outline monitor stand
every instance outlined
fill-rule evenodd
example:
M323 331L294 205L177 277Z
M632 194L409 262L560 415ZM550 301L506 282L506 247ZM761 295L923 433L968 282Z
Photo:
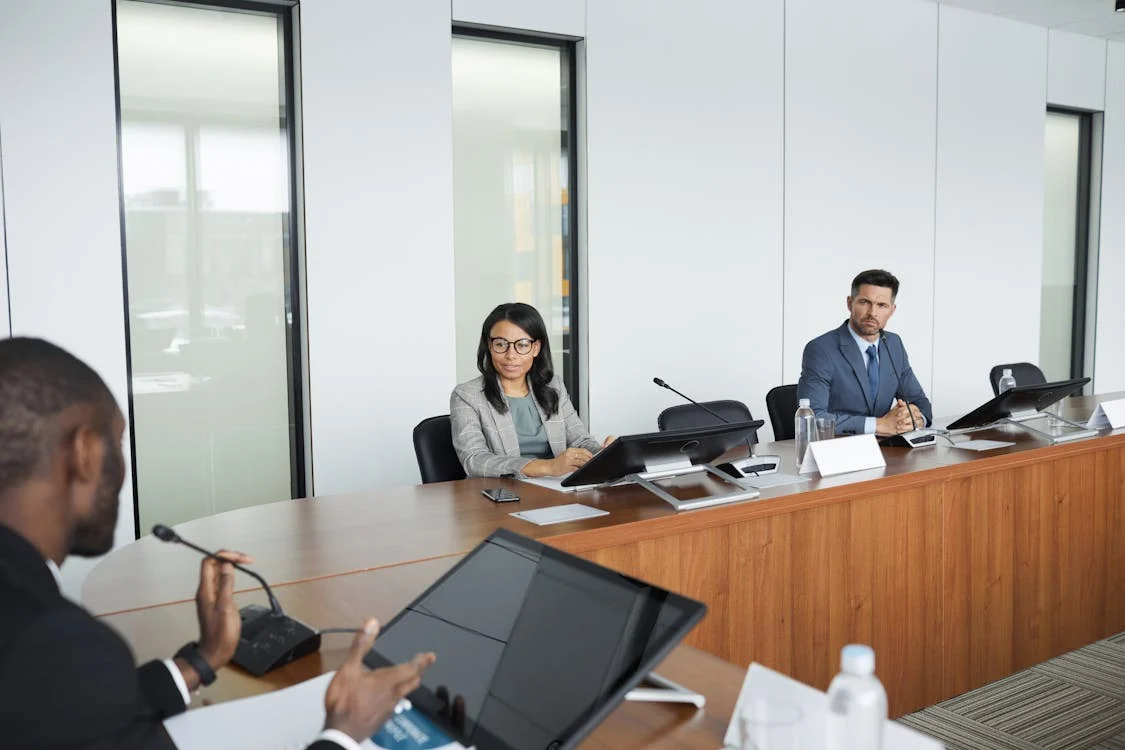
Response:
M1097 436L1097 430L1089 428L1085 425L1047 412L1039 411L1025 411L1012 414L1001 422L1020 428L1025 431L1052 444ZM1038 429L1032 422L1044 418L1048 420L1048 430Z
M656 687L637 687L627 693L624 700L632 701L683 703L690 704L701 709L706 705L706 698L701 694L652 672L642 682Z
M736 491L683 500L676 497L657 484L655 480L672 478L703 472L709 473L725 484L735 483L728 474L723 473L708 465L694 465L685 457L680 457L667 463L655 465L646 464L646 472L627 475L626 479L637 484L671 505L676 510L694 509L758 498L760 494L757 489L744 487Z

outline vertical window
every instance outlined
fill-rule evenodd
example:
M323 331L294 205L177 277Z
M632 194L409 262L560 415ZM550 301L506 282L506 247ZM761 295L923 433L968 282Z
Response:
M519 301L536 306L546 322L556 370L577 404L578 394L576 255L577 238L573 47L572 43L521 39L505 36L472 36L455 34L452 49L453 84L455 288L457 375L460 382L476 376L476 350L484 317L500 302Z
M255 6L213 8L117 0L116 19L120 131L134 466L139 526L143 531L156 522L174 523L235 508L304 495L304 468L293 215L293 134L288 12Z
M1049 381L1083 376L1085 368L1090 215L1092 115L1052 109L1047 112L1045 140L1043 281L1041 300L1040 366Z

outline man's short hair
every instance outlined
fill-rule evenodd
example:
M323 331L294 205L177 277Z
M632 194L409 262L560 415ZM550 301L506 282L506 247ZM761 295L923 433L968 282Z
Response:
M111 393L99 375L81 360L58 346L38 338L15 337L0 340L0 495L20 486L33 476L51 455L58 437L51 428L52 420L65 410L76 405L92 405L97 409L99 429L108 435L116 405Z
M851 287L851 296L854 297L858 296L860 287L864 285L869 285L887 288L890 288L892 293L892 301L896 298L899 288L899 281L894 275L887 271L879 269L872 269L861 272L853 279Z

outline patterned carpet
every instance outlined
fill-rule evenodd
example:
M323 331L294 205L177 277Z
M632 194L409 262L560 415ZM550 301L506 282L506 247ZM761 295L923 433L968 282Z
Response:
M900 722L941 741L951 750L1125 750L1125 632L1058 657L1019 673L902 718Z

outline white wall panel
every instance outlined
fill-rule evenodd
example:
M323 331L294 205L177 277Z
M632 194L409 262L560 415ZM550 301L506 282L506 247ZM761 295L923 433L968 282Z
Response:
M1105 105L1106 61L1107 41L1100 39L1051 29L1048 36L1048 103L1057 106L1097 111L1103 110Z
M6 248L4 220L3 171L2 157L3 153L2 139L3 129L3 122L0 118L0 337L10 335L10 323L8 301L8 294Z
M599 0L587 7L588 287L589 383L591 426L595 434L653 431L659 410L680 400L650 382L655 375L698 399L733 398L747 401L755 415L765 418L764 392L780 381L783 6L781 0L750 3L662 0L645 3L643 13L631 0Z
M308 338L314 490L321 495L418 482L410 431L422 418L448 412L448 396L455 383L452 220L452 136L450 3L442 0L306 0L301 4Z
M931 365L936 94L937 6L929 3L873 0L826 4L818 0L788 0L786 12L786 112L784 361L786 382L798 382L803 348L811 338L839 325L847 316L846 299L853 276L867 268L887 268L901 280L898 309L888 328L903 335L914 370L927 391L931 383Z
M991 397L988 372L995 363L1038 359L1043 237L1043 202L1047 29L943 6L940 10L936 251L934 310L934 416L958 415Z
M581 37L585 35L586 13L586 0L452 0L453 22L522 30L526 30L564 36Z
M1110 42L1108 53L1106 97L1105 106L1101 217L1095 357L1095 390L1102 393L1125 390L1125 296L1122 292L1125 288L1125 43Z
M105 380L124 411L127 393L116 137L111 8L109 1L61 0L52 3L0 2L0 134L12 330L14 334L40 336L63 346L90 364ZM121 496L117 543L134 540L132 490L128 475ZM64 591L76 597L93 561L75 558L63 566Z

